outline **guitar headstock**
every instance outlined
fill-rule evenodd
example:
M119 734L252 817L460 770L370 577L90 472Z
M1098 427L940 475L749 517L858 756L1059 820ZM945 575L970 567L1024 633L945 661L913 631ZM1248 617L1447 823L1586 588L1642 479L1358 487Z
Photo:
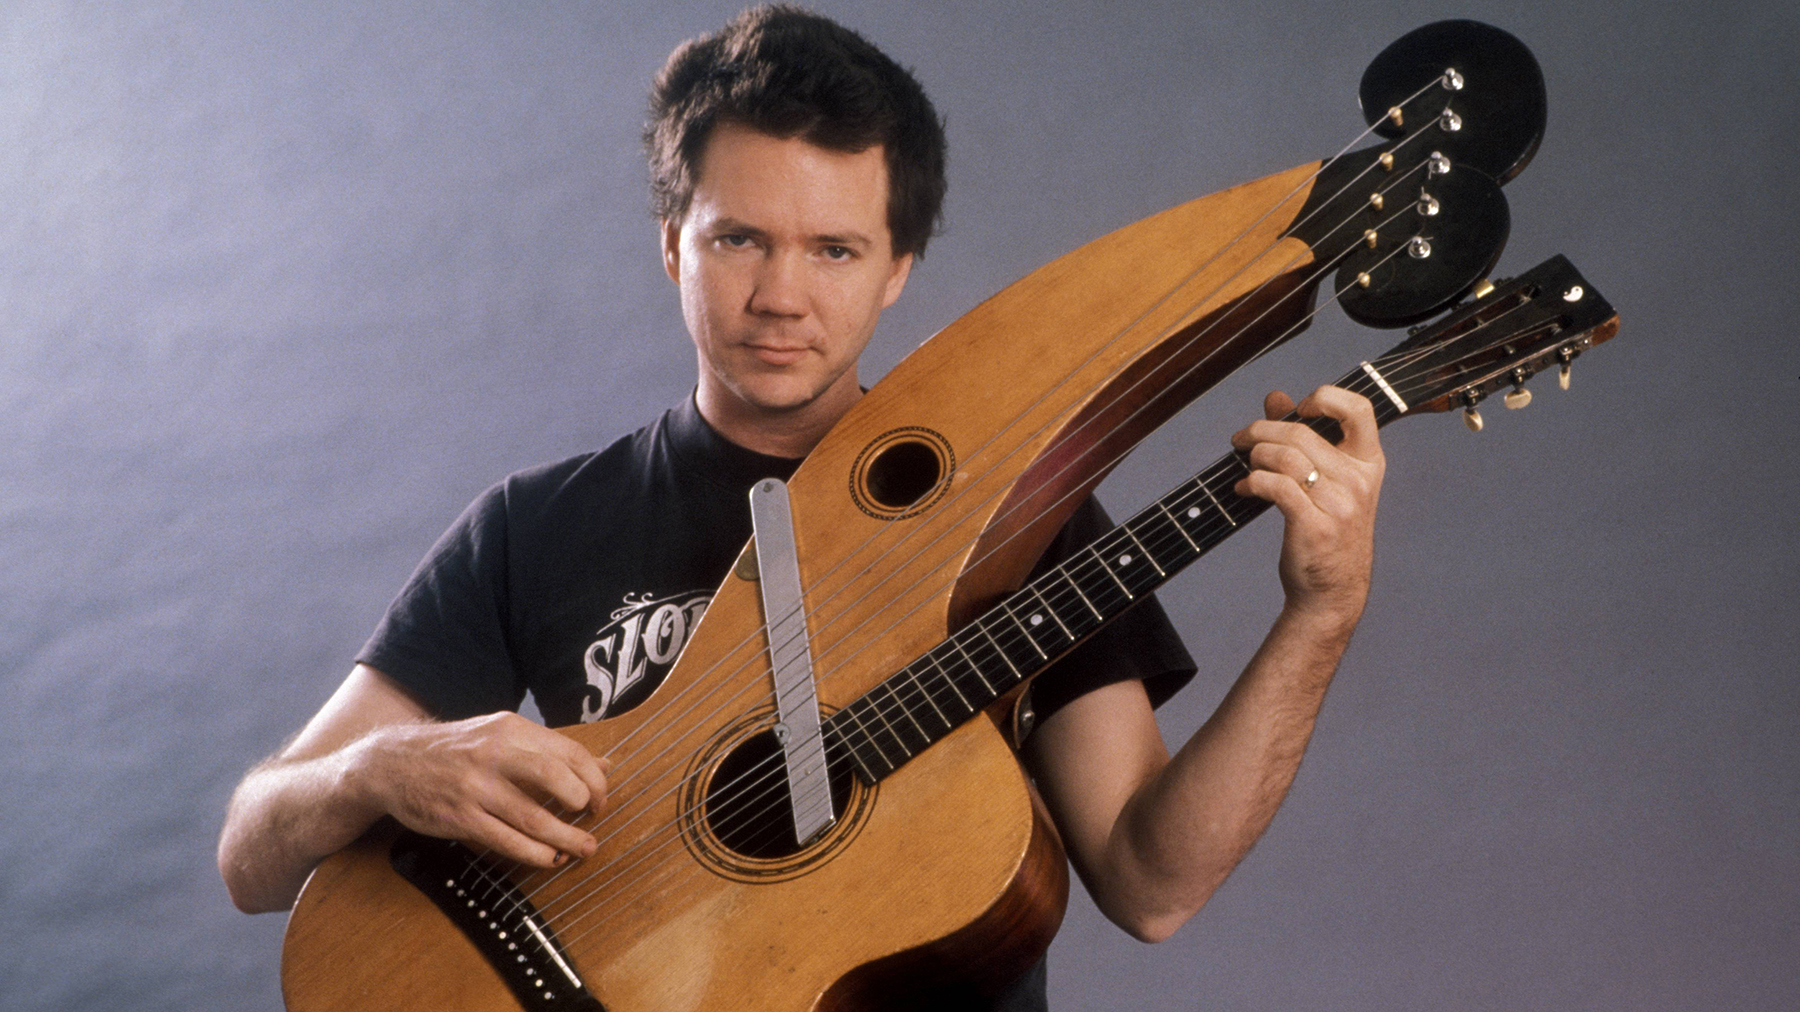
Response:
M1415 330L1410 338L1371 364L1393 391L1395 402L1404 405L1395 416L1463 408L1471 428L1479 430L1482 421L1474 406L1492 393L1508 387L1507 407L1523 407L1531 399L1525 382L1548 367L1559 367L1562 388L1568 389L1571 363L1583 353L1617 333L1618 313L1564 256L1557 255L1518 277L1498 283L1436 323Z
M1290 233L1310 245L1318 261L1334 269L1336 299L1347 316L1369 327L1399 327L1434 317L1468 294L1496 265L1510 233L1510 213L1501 187L1529 163L1543 134L1547 109L1542 71L1527 46L1502 29L1468 20L1436 22L1411 32L1386 48L1366 70L1358 93L1370 132L1386 139L1375 146L1338 154L1324 164Z

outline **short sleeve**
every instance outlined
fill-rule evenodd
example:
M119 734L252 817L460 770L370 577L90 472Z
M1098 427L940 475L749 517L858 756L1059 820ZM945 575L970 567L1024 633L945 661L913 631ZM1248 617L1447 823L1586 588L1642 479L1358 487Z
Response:
M356 659L388 675L442 720L453 720L517 708L523 698L524 687L509 650L507 627L508 554L506 486L497 484L472 503L436 543L396 597Z
M1142 681L1153 706L1160 706L1192 679L1197 667L1154 594L1141 601L1041 673L1031 685L1031 706L1039 721L1081 695L1108 684L1135 679ZM1113 528L1113 522L1092 496L1079 507L1047 549L1031 577L1035 578Z

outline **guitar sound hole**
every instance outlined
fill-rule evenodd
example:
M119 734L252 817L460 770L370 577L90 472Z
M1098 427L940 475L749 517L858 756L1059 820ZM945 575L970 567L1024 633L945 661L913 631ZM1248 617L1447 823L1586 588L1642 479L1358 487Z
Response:
M924 442L907 441L897 443L881 451L869 464L866 480L870 496L879 504L890 509L899 510L918 502L937 486L943 475L941 462L936 451Z
M725 756L707 786L704 808L707 825L722 844L739 855L753 859L774 860L793 855L802 849L795 835L791 802L782 750L772 730L750 736ZM851 797L854 776L847 762L828 760L833 809L841 818Z

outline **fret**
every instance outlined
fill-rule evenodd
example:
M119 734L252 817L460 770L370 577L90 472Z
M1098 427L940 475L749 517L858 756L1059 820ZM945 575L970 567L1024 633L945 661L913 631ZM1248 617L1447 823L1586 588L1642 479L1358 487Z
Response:
M931 735L925 734L925 726L918 721L918 717L913 717L913 709L902 700L892 678L877 686L877 690L886 691L889 702L893 702L893 706L884 706L876 711L886 721L888 715L897 709L905 720L895 717L888 726L894 726L904 732L909 723L927 745L931 744ZM918 751L918 747L914 747L911 751ZM904 736L903 740L912 740Z
M1127 608L1134 599L1130 591L1096 551L1093 545L1086 550L1073 556L1062 567L1072 576L1102 624L1112 615Z
M940 679L948 685L962 703L966 711L964 718L976 712L979 708L972 704L957 685L954 679L931 654L927 653L922 659L930 662L937 672Z
M1135 601L1138 595L1153 591L1167 574L1132 532L1128 524L1119 526L1095 542L1094 553L1100 555L1115 579L1119 581L1129 600Z
M1133 537L1138 540L1153 557L1153 561L1159 571L1159 583L1168 579L1195 559L1200 553L1198 543L1183 529L1167 507L1168 497L1164 498L1131 518L1127 525Z
M1097 549L1097 547L1089 547L1088 552L1100 567L1118 586L1128 600L1135 600L1135 596L1130 589L1114 570L1108 565L1106 560Z
M1066 570L1063 565L1058 565L1053 571L1062 575L1064 580L1082 601L1097 620L1104 621L1104 616L1083 591L1077 583Z
M1029 627L1023 623L1012 609L1010 599L1001 601L1001 607L1037 653L1041 660L1047 661L1050 657L1032 635ZM1032 616L1040 626L1044 622L1041 614Z
M881 747L857 712L864 702L860 699L832 717L833 725L845 720L855 723L856 731L854 741L848 733L848 726L843 737L869 781L874 782L898 768L898 764L893 761ZM870 761L862 746L866 746L886 769L879 772Z
M827 744L828 765L834 768L841 765L840 759L846 757L852 762L861 779L869 783L874 783L880 779L849 737L848 728L840 727L835 715L824 722ZM832 747L834 743L837 747L834 753Z
M891 678L886 680L881 687L895 706L886 708L890 715L896 708L905 718L904 722L897 716L891 721L897 726L911 753L916 754L935 741L937 736L928 730L901 694L905 682Z
M955 726L939 706L931 694L919 680L909 665L901 669L899 675L905 678L919 695L923 696L926 702L944 725L944 734Z
M974 708L979 709L994 701L994 686L990 686L961 644L952 636L936 647L938 666L950 679L954 679L963 696ZM963 684L967 679L957 671L960 665L976 675L974 681L979 682L979 688L974 684Z
M977 627L1013 674L1013 685L1024 678L1018 667L1011 659L1004 648L986 627L982 620L978 618L971 625Z
M1178 520L1167 508L1162 500L1158 500L1156 506L1189 544L1197 554L1202 551L1201 547L1188 533Z
M1197 483L1201 491L1205 493L1207 497L1233 528L1238 526L1237 522L1214 495L1204 480ZM1189 513L1190 517L1198 517L1198 508L1192 508Z
M989 690L989 701L998 696L1015 682L1007 679L1002 666L1012 668L1010 661L996 645L991 646L978 634L986 632L976 622L959 631L953 638L962 650L964 655L975 668L978 675ZM991 652L1000 654L1002 664L996 665L984 655Z
M963 636L951 636L949 645L956 646L956 653L963 655L963 661L967 661L968 667L972 672L976 672L976 677L988 692L988 699L993 699L999 695L994 689L994 682L988 681L988 677L981 672L981 664L977 664L975 659L969 655L963 646Z
M1143 554L1144 558L1154 567L1159 577L1166 577L1167 575L1163 568L1155 559L1152 554L1132 530L1130 521L1120 527Z
M1035 581L1029 588L1045 611L1049 614L1068 639L1072 642L1077 638L1064 623L1056 611L1044 598L1037 588Z
M888 720L884 708L876 696L876 692L887 691L891 699L892 693L888 686L884 683L863 696L861 700L867 703L867 709L872 710L875 717L897 743L907 759L912 758L915 753L914 749L908 747L906 741L895 729L895 725Z

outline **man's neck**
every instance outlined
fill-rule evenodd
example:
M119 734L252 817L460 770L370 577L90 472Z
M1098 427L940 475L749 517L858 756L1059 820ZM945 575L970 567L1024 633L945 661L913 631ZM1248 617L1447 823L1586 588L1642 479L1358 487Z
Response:
M696 403L701 415L712 428L732 443L766 455L794 459L805 457L861 396L861 389L852 375L850 382L838 384L807 404L788 410L768 410L748 404L731 393L703 380L696 391Z

